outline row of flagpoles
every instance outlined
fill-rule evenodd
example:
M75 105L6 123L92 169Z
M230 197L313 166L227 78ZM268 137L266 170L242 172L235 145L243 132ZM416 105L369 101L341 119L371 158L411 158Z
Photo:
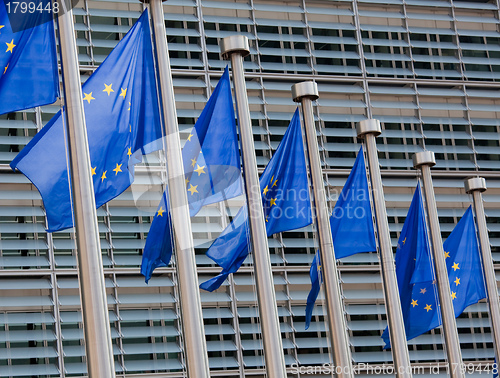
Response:
M450 376L456 378L463 377L461 352L455 318L469 305L487 296L496 358L500 361L500 311L496 283L481 194L487 188L483 178L466 179L465 190L473 196L481 259L471 210L467 211L443 247L430 169L435 163L433 152L425 151L414 155L414 167L420 170L424 188L425 212L419 183L400 237L395 263L392 249L375 137L382 133L379 121L372 119L360 122L356 131L366 147L371 192L369 188L362 148L341 195L329 217L313 114L313 103L319 96L316 84L312 80L292 85L292 99L301 104L312 190L311 202L299 114L297 110L278 148L259 180L242 59L250 53L247 37L237 36L223 38L221 45L222 56L231 62L244 176L242 181L234 111L227 67L182 150L180 140L161 0L151 0L149 4L153 28L153 45L147 11L81 88L72 12L68 8L58 18L64 97L64 112L57 114L11 163L12 168L25 174L42 194L49 232L75 226L79 277L89 377L114 377L114 363L102 264L96 209L126 190L133 181L133 166L143 154L164 148L167 168L167 188L158 207L144 249L141 272L148 281L155 268L168 265L174 249L179 287L183 343L188 377L210 377L199 289L212 291L218 288L231 273L236 273L252 249L266 371L269 378L287 377L267 238L273 234L306 226L316 220L319 248L310 270L312 286L307 302L306 323L307 328L322 281L324 285L332 357L338 377L353 378L352 360L336 260L355 253L379 251L388 324L382 337L392 352L397 377L412 377L407 341L442 324ZM58 94L57 62L51 22L33 25L24 31L1 30L14 38L8 45L5 72L0 79L0 97L5 98L3 112L20 110L53 102ZM190 217L196 214L202 206L240 195L244 191L247 201L228 228L215 240L206 254L223 269L219 275L198 285ZM40 92L30 87L21 95L23 101L3 90L30 78L22 59L36 62L35 47L46 48L53 62L45 66L45 98L27 98ZM354 206L364 212L354 220L335 216L335 211ZM307 193L304 198L288 198L291 191ZM291 219L282 215L291 207L296 209ZM6 23L5 9L0 7L0 21Z

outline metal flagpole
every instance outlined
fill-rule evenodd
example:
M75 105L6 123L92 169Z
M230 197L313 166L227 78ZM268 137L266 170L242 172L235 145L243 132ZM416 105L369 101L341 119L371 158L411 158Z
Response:
M433 259L440 303L443 327L450 377L453 378L461 378L465 376L462 370L462 359L452 299L441 234L430 168L436 164L434 152L430 151L423 151L413 155L413 164L415 169L419 168L421 170L424 189L425 200L432 244Z
M231 59L232 71L237 107L238 120L241 143L245 184L250 226L258 304L262 331L265 361L265 366L268 378L281 378L286 377L286 371L277 309L276 298L269 254L267 235L262 204L262 198L260 190L252 128L244 76L243 59L250 51L247 36L235 35L222 39L221 44L221 53L225 59Z
M169 202L172 220L175 243L177 276L179 284L180 302L182 327L188 377L195 378L209 378L210 374L203 320L190 217L177 119L173 86L166 36L162 0L150 0L150 7L154 33L154 38L157 60L157 79L159 83L166 137L166 155Z
M496 361L500 361L500 307L494 268L493 263L490 244L489 240L483 203L482 194L487 188L485 179L481 177L466 179L464 183L466 192L472 194L473 198L477 225L479 236L482 259L488 297L488 303L490 314L490 318L492 326L492 334L494 342L494 346Z
M369 119L360 122L357 126L357 137L365 139L372 189L378 235L384 294L385 298L389 333L393 358L397 378L411 378L412 374L400 299L395 268L394 257L392 249L385 202L375 137L381 134L380 121L373 119Z
M315 128L312 104L319 96L316 82L306 81L292 85L292 97L295 102L301 102L312 183L321 258L328 319L330 340L333 354L333 363L336 368L336 376L340 378L352 378L353 374L351 357L341 295L329 217L320 159Z
M88 373L89 378L115 377L113 353L101 252L93 184L91 176L91 168L79 69L72 10L68 9L57 18L58 24L61 58L66 123L72 187L72 195L76 236L78 267L81 300Z

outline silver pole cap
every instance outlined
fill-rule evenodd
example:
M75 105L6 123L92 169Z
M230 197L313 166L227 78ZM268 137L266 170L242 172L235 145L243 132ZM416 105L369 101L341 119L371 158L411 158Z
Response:
M435 155L433 151L423 151L417 153L413 155L413 164L414 168L417 168L423 165L427 165L431 167L435 165L436 165Z
M375 119L368 119L366 120L361 121L356 125L357 136L360 137L366 134L373 134L376 136L380 135L382 133L380 123L380 121Z
M297 83L291 86L292 96L294 102L301 102L302 98L307 97L314 101L319 98L318 88L316 83L312 81L305 81L303 82Z
M241 35L234 35L232 36L226 37L221 40L220 45L221 50L221 54L224 59L229 59L232 53L240 53L244 57L250 54L249 42L248 37Z
M466 193L470 193L477 190L478 191L482 192L486 191L487 188L485 179L482 177L473 177L475 178L471 178L464 180L464 184Z

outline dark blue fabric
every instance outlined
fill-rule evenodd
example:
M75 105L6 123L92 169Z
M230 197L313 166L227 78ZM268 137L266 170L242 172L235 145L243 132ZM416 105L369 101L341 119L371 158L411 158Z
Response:
M310 271L311 289L308 295L305 313L305 327L306 331L309 328L312 317L312 312L314 308L315 302L319 294L322 281L321 261L320 256L318 250L315 255L311 265Z
M260 185L267 235L270 236L276 233L303 227L311 223L312 219L308 183L299 113L297 109L278 148L260 178ZM233 221L214 242L206 253L210 258L223 268L219 275L201 284L201 288L208 291L216 290L224 281L228 275L237 271L246 258L249 252L249 227L247 206L244 206L238 213Z
M338 259L362 252L376 252L376 244L372 213L371 209L363 150L362 146L358 153L355 163L335 205L333 212L330 218L330 222L335 253L335 257Z

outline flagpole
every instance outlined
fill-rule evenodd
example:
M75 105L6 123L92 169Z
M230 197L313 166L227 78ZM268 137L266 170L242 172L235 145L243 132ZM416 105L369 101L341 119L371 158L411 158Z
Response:
M412 374L400 299L392 247L386 208L375 137L381 134L380 121L373 119L369 119L360 122L357 126L357 134L358 138L364 138L367 151L375 214L378 233L379 247L384 293L385 297L389 332L392 352L397 378L411 378Z
M433 186L432 178L430 168L436 164L434 152L430 151L422 151L413 155L413 164L415 169L421 170L424 189L424 193L431 238L434 266L439 296L446 350L448 360L449 372L451 378L460 378L464 377L462 370L462 359L453 305L451 295L448 273L446 265L444 252Z
M76 239L80 293L88 373L89 378L115 377L114 361L105 286L93 184L91 177L91 168L79 69L72 10L67 8L57 19L58 24L61 58L66 124L72 187L72 196ZM63 7L65 2L60 2Z
M315 208L322 267L329 328L329 335L332 348L333 361L334 367L342 367L336 371L336 376L340 378L348 378L353 377L352 361L349 347L349 343L338 276L331 229L321 166L313 114L312 101L316 100L319 96L316 82L306 81L291 85L293 101L301 103L306 139L313 190L313 196Z
M244 75L243 58L250 53L248 38L239 34L221 39L221 52L224 58L231 60L232 71L237 108L237 112L241 143L246 195L248 208L252 246L259 312L262 331L265 361L265 367L268 378L281 378L286 377L286 370L283 351L271 265L260 189L250 115Z
M483 203L482 194L487 189L485 179L481 177L466 179L464 183L466 192L473 195L473 199L477 225L479 235L483 267L485 275L486 287L488 295L488 303L490 314L490 318L492 326L492 333L496 362L500 361L500 306L491 250Z
M190 217L177 119L173 86L166 36L162 0L149 0L153 27L154 41L157 59L157 76L161 98L166 137L166 150L167 176L169 200L175 243L177 276L179 284L181 318L188 377L193 378L209 378L210 374L202 311Z

